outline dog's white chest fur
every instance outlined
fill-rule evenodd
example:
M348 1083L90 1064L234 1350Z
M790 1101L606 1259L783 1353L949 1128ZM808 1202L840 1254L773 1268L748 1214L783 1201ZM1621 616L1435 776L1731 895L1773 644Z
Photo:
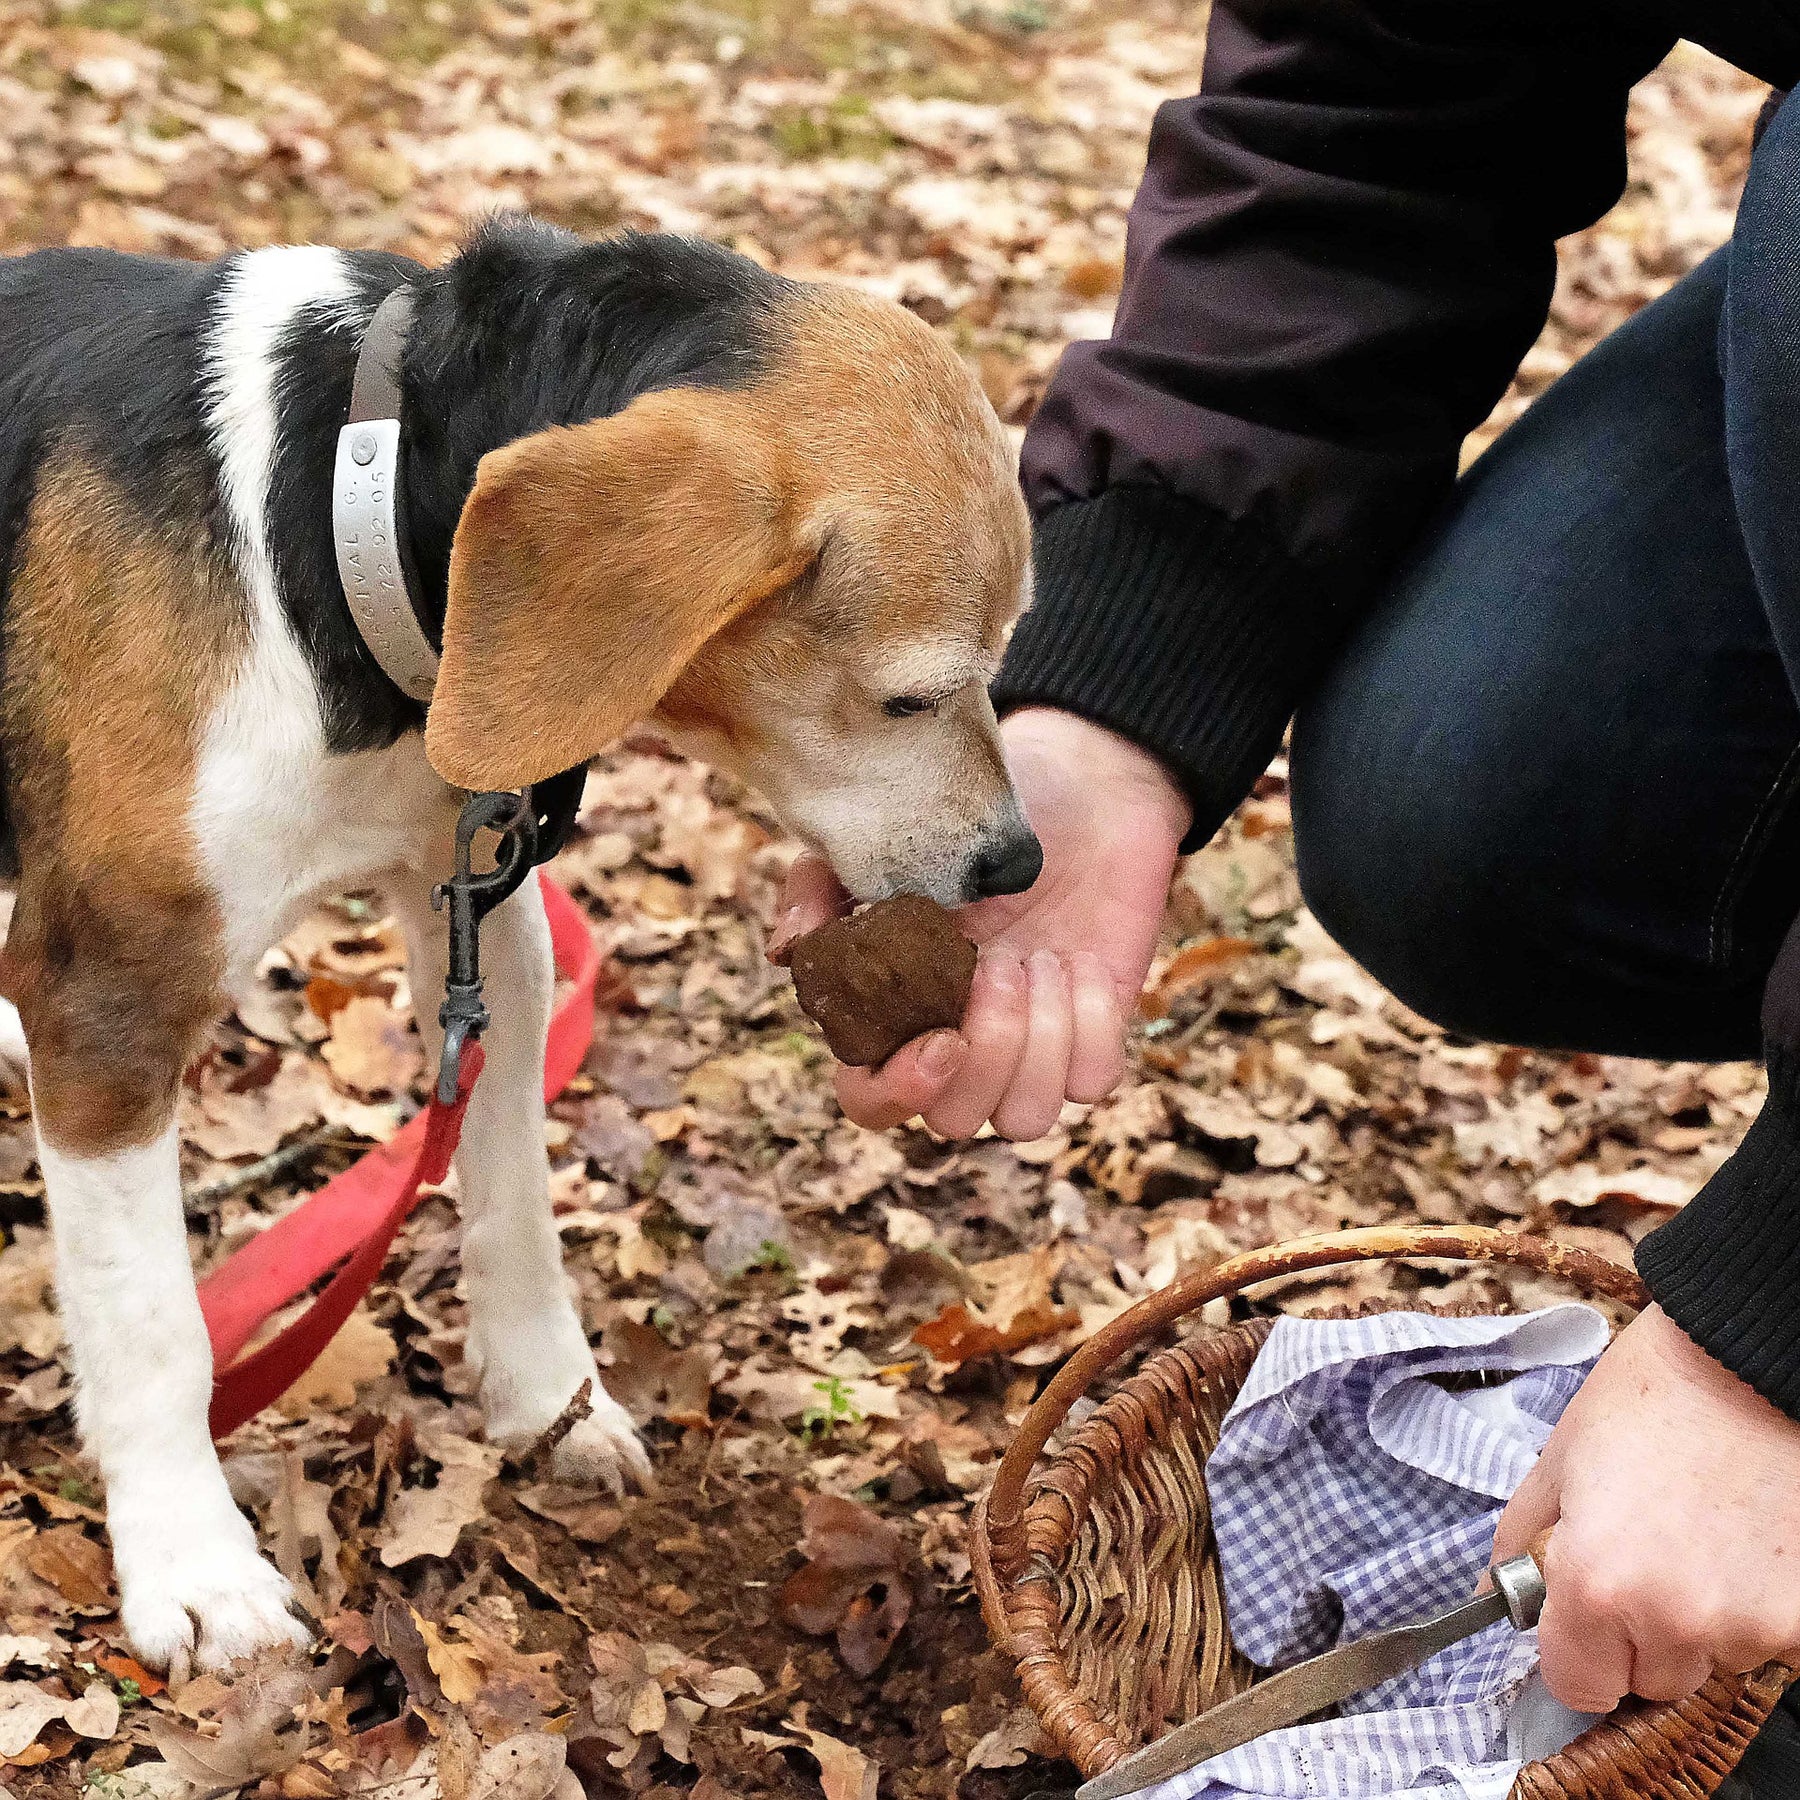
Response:
M225 947L225 983L230 993L242 992L266 949L293 927L310 907L328 893L375 883L401 869L426 874L430 850L446 841L455 815L455 797L427 766L419 739L411 735L387 750L328 757L302 705L286 694L268 696L292 731L270 732L268 711L234 691L207 734L191 813L200 854L219 900ZM238 685L254 692L268 672L256 654Z
M399 867L422 869L429 845L444 840L455 798L426 762L421 738L411 733L386 750L329 755L318 686L281 604L268 540L267 499L277 440L276 352L283 335L303 310L316 322L347 306L352 292L341 253L320 247L271 248L242 257L232 268L205 350L208 429L220 466L235 558L252 626L248 654L204 732L190 817L203 864L221 901L229 988L239 992L263 953L319 897Z

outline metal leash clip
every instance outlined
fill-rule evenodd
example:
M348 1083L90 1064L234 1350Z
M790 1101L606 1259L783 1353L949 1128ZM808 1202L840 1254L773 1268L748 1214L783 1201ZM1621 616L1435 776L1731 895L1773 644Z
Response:
M445 997L438 1014L444 1033L436 1087L437 1100L448 1106L457 1100L464 1048L488 1026L490 1016L482 998L479 946L480 926L486 915L517 891L530 874L538 859L539 814L529 789L524 793L492 791L473 794L462 808L456 827L454 876L432 891L433 910L448 909L450 945ZM497 834L494 869L477 874L471 866L474 838L485 829Z

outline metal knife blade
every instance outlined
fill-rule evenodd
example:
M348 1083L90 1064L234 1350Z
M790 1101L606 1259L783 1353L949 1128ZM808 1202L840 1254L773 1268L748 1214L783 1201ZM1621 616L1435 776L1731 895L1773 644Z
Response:
M1119 1800L1273 1731L1293 1725L1362 1691L1412 1669L1450 1645L1506 1618L1522 1631L1536 1624L1543 1600L1543 1581L1536 1561L1529 1556L1512 1559L1494 1571L1495 1590L1436 1617L1378 1633L1265 1678L1250 1689L1162 1737L1076 1789L1076 1800Z

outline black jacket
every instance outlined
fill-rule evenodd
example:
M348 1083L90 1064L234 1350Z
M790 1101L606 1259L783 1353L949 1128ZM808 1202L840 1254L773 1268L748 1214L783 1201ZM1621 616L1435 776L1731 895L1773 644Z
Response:
M1026 440L1023 476L1036 519L1037 600L1016 633L996 690L999 705L1054 704L1099 720L1155 751L1181 779L1195 806L1194 844L1210 836L1272 756L1297 700L1453 482L1462 439L1490 412L1546 320L1555 276L1555 240L1600 218L1624 187L1628 90L1686 36L1782 89L1800 80L1800 0L1214 0L1201 93L1159 110L1130 224L1125 279L1112 339L1068 351ZM1800 927L1770 981L1771 1101L1741 1150L1674 1225L1646 1240L1639 1262L1663 1304L1711 1351L1800 1418Z

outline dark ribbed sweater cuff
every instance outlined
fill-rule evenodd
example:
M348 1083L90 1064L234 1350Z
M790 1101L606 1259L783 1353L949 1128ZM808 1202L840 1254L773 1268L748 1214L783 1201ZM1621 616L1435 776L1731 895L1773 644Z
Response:
M993 693L1000 712L1041 704L1075 712L1115 730L1159 756L1186 789L1195 809L1194 827L1183 849L1204 843L1245 795L1274 754L1295 704L1328 650L1319 577L1292 560L1264 527L1146 487L1123 487L1055 508L1037 519L1034 536L1035 600L1015 632Z
M1637 1251L1638 1269L1666 1313L1707 1352L1792 1417L1800 1420L1800 1052L1771 1045L1769 1052L1769 1096L1738 1150L1674 1220L1643 1240Z

